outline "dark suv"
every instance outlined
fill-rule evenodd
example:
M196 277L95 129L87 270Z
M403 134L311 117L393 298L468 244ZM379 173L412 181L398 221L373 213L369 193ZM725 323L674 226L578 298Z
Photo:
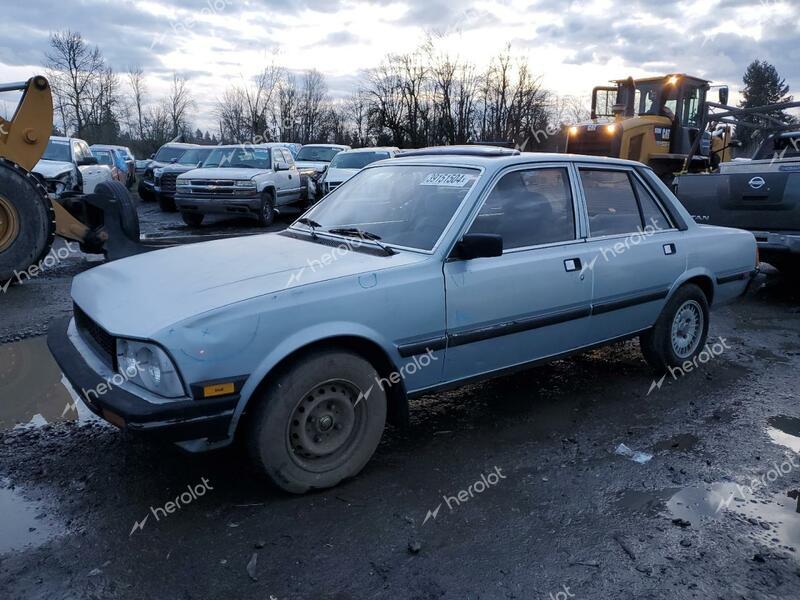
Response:
M156 200L154 174L155 169L179 162L183 155L188 149L200 147L196 144L176 143L167 143L160 147L158 152L152 155L150 160L145 169L137 188L138 193L142 201L149 201Z
M188 149L177 162L163 167L156 168L154 172L154 192L161 210L165 212L173 212L177 210L175 202L176 182L178 176L196 168L200 168L214 149L214 147L208 146Z

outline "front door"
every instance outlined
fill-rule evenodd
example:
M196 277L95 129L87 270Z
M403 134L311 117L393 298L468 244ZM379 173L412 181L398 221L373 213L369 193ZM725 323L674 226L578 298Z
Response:
M584 268L590 256L587 246L579 234L577 201L569 166L562 164L548 164L540 166L517 167L501 176L487 196L468 232L500 234L504 240L503 256L468 260L449 260L444 266L446 292L448 344L445 365L445 380L460 380L560 354L585 345L589 339L589 320L593 272Z

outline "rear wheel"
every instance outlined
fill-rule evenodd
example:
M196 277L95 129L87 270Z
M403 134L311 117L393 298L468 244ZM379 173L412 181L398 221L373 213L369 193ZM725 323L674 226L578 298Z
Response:
M204 218L203 214L194 213L190 213L183 212L181 215L184 222L188 225L192 227L198 227L202 225Z
M10 280L18 273L23 272L43 259L50 250L55 235L55 215L50 201L44 188L36 181L34 177L12 162L0 158L0 285Z
M372 365L358 355L343 350L314 351L297 360L292 366L273 378L260 396L253 399L255 406L247 422L247 445L253 460L275 485L291 493L304 493L311 489L331 487L361 471L373 454L381 438L386 418L386 394L377 383L379 377Z
M708 335L709 321L708 301L702 290L695 284L686 284L677 290L667 303L653 328L640 337L640 345L646 361L656 372L663 373L670 367L676 367L693 360L702 352Z
M139 219L135 204L129 192L122 183L115 181L103 181L96 186L93 193L108 199L117 207L119 215L119 224L127 238L135 242L139 242L140 232ZM104 225L103 220L106 216L105 212L91 207L87 207L86 224L91 229L97 230ZM88 239L80 244L81 249L84 253L93 254L99 254L103 252L105 242L95 239L93 235L92 238Z
M151 190L145 186L143 182L140 181L137 188L138 195L143 202L148 202L153 200L153 194Z

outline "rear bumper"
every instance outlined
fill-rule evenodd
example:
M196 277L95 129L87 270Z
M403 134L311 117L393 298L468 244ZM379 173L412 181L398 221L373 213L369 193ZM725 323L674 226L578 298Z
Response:
M760 253L764 256L771 254L800 254L800 232L772 232L754 231L752 232L756 239Z
M207 214L257 214L260 210L262 201L261 196L213 198L200 198L183 196L176 194L174 198L177 207L181 212Z
M47 340L49 349L65 376L90 411L123 430L138 434L144 434L170 441L184 441L208 438L211 442L226 439L234 410L239 399L238 395L210 400L181 400L159 404L152 403L122 388L112 380L103 377L90 367L70 337L70 319L66 317L53 322L50 327Z

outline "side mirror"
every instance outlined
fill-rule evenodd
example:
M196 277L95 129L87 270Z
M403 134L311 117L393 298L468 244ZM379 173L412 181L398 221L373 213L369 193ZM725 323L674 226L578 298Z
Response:
M170 161L171 164L177 163L178 158L172 158Z
M727 86L719 87L719 103L724 105L728 105L729 95L729 89Z
M277 161L275 164L275 171L285 171L290 170L290 167L288 163L281 161Z
M96 157L85 157L77 161L77 165L80 166L87 166L100 164L99 163Z
M155 153L152 153L150 156L151 161L153 159L155 159Z
M503 243L502 236L494 234L465 234L455 247L455 255L459 258L466 260L488 257L495 257L502 256L503 252Z

